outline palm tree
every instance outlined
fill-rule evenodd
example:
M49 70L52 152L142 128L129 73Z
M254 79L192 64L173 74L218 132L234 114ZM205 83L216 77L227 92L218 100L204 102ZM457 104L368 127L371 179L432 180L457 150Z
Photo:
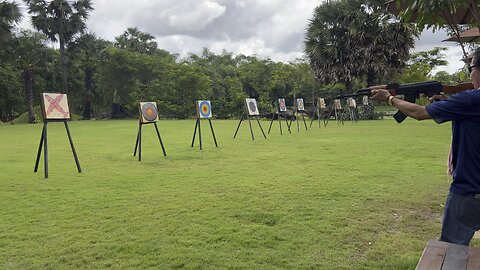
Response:
M35 28L47 35L47 36L51 41L60 43L60 57L62 69L62 84L64 93L68 93L67 76L67 68L65 56L65 47L66 43L72 40L76 34L81 33L86 29L86 25L85 21L93 8L90 0L79 0L75 1L63 0L54 0L47 2L44 0L24 0L29 7L29 11L28 13L32 15L32 23Z
M407 25L393 22L380 8L374 5L367 5L365 1L353 0L342 0L338 1L329 1L316 8L307 30L305 42L305 52L315 73L318 80L327 83L344 83L348 92L352 91L354 79L366 81L368 85L373 85L381 78L387 78L401 71L408 59L409 49L413 47L415 30Z
M94 98L94 76L97 66L101 59L103 53L105 49L112 46L110 42L96 37L96 35L92 33L88 33L80 36L69 45L69 52L78 59L83 69L84 75L84 86L85 90L84 97L85 102L83 112L83 119L90 119L92 114L92 102Z
M157 42L155 41L155 37L150 34L141 31L136 27L129 27L122 35L115 37L115 46L121 49L125 49L131 52L144 54L153 55L157 52L158 47L157 46Z
M18 22L20 20L21 16L17 5L13 2L1 1L0 4L0 44L5 42L9 40L12 36L12 32L13 24Z
M33 88L35 73L44 65L46 53L47 48L45 44L47 38L42 33L29 31L23 31L17 36L17 41L14 48L17 55L19 55L17 62L22 71L22 76L24 84L25 96L28 113L28 123L34 123L35 121L33 110L34 97Z

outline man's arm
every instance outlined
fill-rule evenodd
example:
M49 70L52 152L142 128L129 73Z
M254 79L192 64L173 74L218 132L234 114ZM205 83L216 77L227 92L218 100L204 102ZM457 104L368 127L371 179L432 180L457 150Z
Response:
M431 118L427 111L425 106L421 106L417 104L408 102L401 99L399 99L395 97L391 100L391 105L395 107L399 110L406 115L411 117L417 120L420 120L431 119Z
M372 95L372 99L389 102L393 106L399 110L406 115L418 120L432 119L431 118L426 109L425 106L421 106L417 104L408 102L397 98L391 95L389 91L385 89L372 89L371 93Z

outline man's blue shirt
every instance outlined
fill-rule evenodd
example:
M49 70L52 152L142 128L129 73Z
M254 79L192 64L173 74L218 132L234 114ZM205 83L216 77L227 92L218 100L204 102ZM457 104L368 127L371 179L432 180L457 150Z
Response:
M426 108L429 115L438 123L442 123L452 121L452 144L453 182L449 191L459 195L476 194L480 194L480 90L470 90L453 95L447 99L430 104Z

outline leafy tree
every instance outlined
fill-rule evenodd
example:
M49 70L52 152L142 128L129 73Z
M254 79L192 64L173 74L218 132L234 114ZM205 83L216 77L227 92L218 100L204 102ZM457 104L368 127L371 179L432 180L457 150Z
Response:
M435 30L447 26L451 27L453 31L458 27L454 20L452 15L455 14L459 10L467 10L472 13L473 17L470 23L474 23L480 26L480 3L476 0L437 0L433 1L429 0L396 0L395 3L398 7L408 7L404 9L397 8L400 10L400 16L406 21L412 21L414 19L418 28L423 31L426 28L431 28Z
M457 12L461 10L466 10L472 14L472 19L467 23L475 24L480 28L480 2L476 0L437 0L433 1L429 0L398 0L394 2L400 12L400 17L405 21L415 21L417 28L421 31L427 28L433 29L434 31L441 28L449 28L451 33L458 38L462 29L454 19ZM470 61L467 52L463 43L460 43L467 65Z
M51 41L55 42L59 41L60 45L60 55L62 71L62 84L64 93L68 92L66 56L65 54L66 44L74 38L76 34L81 33L86 29L86 25L85 21L93 8L90 0L79 0L75 1L63 0L52 0L48 2L44 0L24 0L29 8L28 13L32 15L32 23L35 28L45 34Z
M407 67L401 75L395 81L395 82L402 83L412 83L426 81L430 80L432 79L428 76L432 70L432 68L427 63L418 62L414 63L413 63Z
M240 59L238 70L239 77L242 83L245 94L249 97L253 97L257 99L258 105L260 111L273 111L273 106L271 102L269 89L270 89L273 66L273 62L269 59L262 60L255 57L247 56L249 57L240 57Z
M33 88L35 75L45 64L44 64L46 52L46 36L38 32L24 31L18 35L15 50L19 56L17 61L19 67L22 71L22 77L24 85L25 96L28 114L28 123L35 123L35 116L33 111L34 103L34 92Z
M186 59L185 63L196 67L197 70L208 76L211 82L211 90L204 93L200 93L200 98L211 100L214 107L213 114L219 118L231 118L240 115L242 112L245 95L243 91L243 86L237 74L237 66L238 62L232 53L227 52L224 50L221 55L217 55L205 48L200 56L192 54Z
M129 52L127 50L115 48L109 48L105 50L105 60L99 68L99 88L102 92L101 95L105 98L101 101L103 107L113 103L112 108L112 117L124 117L133 114L137 107L139 101L146 100L158 100L164 97L170 97L165 93L173 93L176 89L177 73L170 75L178 64L172 61L172 56L149 55ZM169 100L182 97L181 95L172 94ZM126 113L121 112L122 108L126 108ZM167 102L163 98L161 102Z
M402 83L411 83L423 81L431 80L431 72L434 68L448 64L448 63L445 59L445 54L443 53L447 48L437 47L433 49L426 51L422 51L411 54L407 63L406 69L396 81Z
M12 64L3 64L0 70L0 121L11 121L18 113L22 112L25 106L24 106L22 101L23 99L20 74L19 70Z
M102 54L106 48L111 46L111 43L105 40L98 38L92 33L84 34L75 39L69 46L69 52L79 63L83 72L84 79L83 82L84 94L83 119L90 119L92 115L92 102L95 96L94 85L94 76L102 57Z
M445 71L441 71L437 72L433 78L433 79L443 83L446 84L450 84L454 83L454 76Z
M136 27L129 27L122 35L115 37L115 42L114 44L116 48L125 49L129 51L143 54L154 55L157 51L157 43L152 35L141 31Z
M389 77L400 72L408 58L409 50L413 46L415 30L409 26L395 22L378 6L357 0L341 0L337 1L328 1L317 7L307 29L305 44L305 52L316 75L317 79L325 83L339 82L345 84L347 91L351 91L356 78L364 78L368 85L374 85L381 79Z
M445 59L446 56L444 52L447 51L447 47L435 47L434 49L427 51L422 51L411 54L409 58L409 63L424 63L428 64L433 70L435 67L447 65L448 63Z
M1 1L0 4L0 44L1 44L9 40L12 36L12 32L13 24L19 22L21 15L17 5L13 2Z

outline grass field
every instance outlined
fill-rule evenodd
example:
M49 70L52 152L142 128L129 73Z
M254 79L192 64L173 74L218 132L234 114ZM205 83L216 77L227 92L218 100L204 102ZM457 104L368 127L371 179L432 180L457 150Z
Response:
M326 128L315 123L311 130L297 132L295 122L292 134L279 134L278 122L274 125L268 139L263 139L258 127L254 124L255 140L251 140L247 122L243 123L236 139L232 139L238 120L213 120L219 146L215 148L207 122L202 121L203 151L190 147L194 125L194 120L162 120L158 123L168 156L164 158L153 126L143 126L142 161L132 156L138 126L136 120L108 121L74 121L69 124L83 172L77 173L63 124L51 123L48 128L49 156L49 179L43 179L43 158L38 173L33 171L42 125L0 125L0 269L414 269L427 240L438 237L441 225L441 215L449 184L445 172L445 161L449 150L450 126L409 120L399 125L391 119L375 121L347 122L342 127L331 121ZM264 129L268 129L269 121L262 121Z

